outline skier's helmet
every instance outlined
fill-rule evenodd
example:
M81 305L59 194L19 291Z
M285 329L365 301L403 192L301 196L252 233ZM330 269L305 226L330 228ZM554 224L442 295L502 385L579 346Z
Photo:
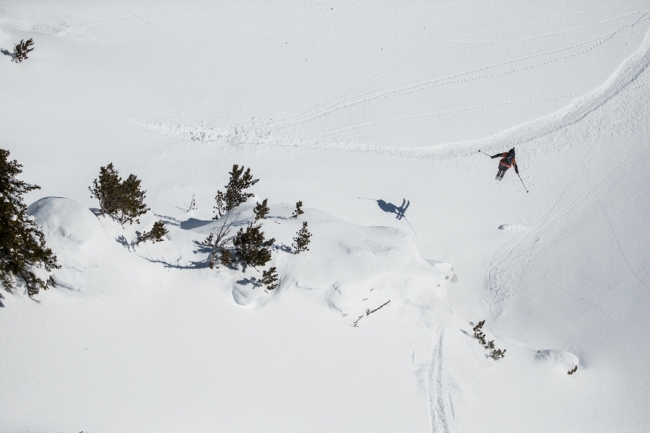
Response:
M513 155L515 155L515 149L514 147L510 149L509 153Z

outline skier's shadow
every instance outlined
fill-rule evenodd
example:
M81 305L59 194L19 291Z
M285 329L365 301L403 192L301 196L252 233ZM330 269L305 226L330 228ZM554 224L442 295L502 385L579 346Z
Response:
M396 214L396 219L400 220L405 217L405 213L410 204L410 201L403 199L402 205L398 207L396 205L387 202L381 199L376 200L378 205L384 212Z

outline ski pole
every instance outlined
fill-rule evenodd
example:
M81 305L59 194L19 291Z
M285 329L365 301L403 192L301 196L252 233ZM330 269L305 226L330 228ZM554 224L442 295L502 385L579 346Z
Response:
M526 187L520 175L519 174L518 172L517 174L521 181L527 193L529 193L529 192Z
M477 151L481 153L482 153L491 158L491 155L490 155L486 153L481 150Z

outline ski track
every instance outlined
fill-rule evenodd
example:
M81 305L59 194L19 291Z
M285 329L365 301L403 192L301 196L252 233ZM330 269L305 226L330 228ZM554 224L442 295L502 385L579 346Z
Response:
M454 413L448 384L445 378L442 365L442 347L443 343L444 329L441 329L434 340L431 362L429 366L428 379L429 408L432 433L450 433L456 431L453 424L454 418Z
M628 57L605 83L572 103L567 107L545 117L531 121L483 139L421 147L401 148L375 146L352 141L324 139L294 139L277 132L287 128L278 123L255 123L225 127L212 126L209 122L192 125L168 124L136 119L130 121L151 131L176 138L205 142L221 142L231 145L257 145L277 147L293 147L353 151L425 159L449 159L473 155L478 147L488 150L515 145L523 145L534 141L577 123L606 103L635 81L650 63L650 30L648 30L638 50ZM410 86L357 101L339 104L337 108L327 108L328 105L337 104L337 99L345 100L351 91L373 77L362 81L346 91L312 107L306 111L314 111L318 114L303 114L285 121L290 127L308 120L326 116L333 110L339 110L375 99L383 99L415 91L443 80L456 79L444 83L459 82L461 76L534 57L543 54L536 54L440 79ZM596 40L595 44L582 50L590 50L610 39L619 32L650 19L649 13L644 13L637 21L623 26L611 33ZM415 118L431 115L452 114L468 110L479 110L488 107L476 106L447 112L433 113L411 116ZM398 117L394 119L373 122L332 131L328 133L370 126L389 121L407 119ZM484 78L509 73L504 71L480 76ZM559 49L554 52L575 48L583 43ZM534 66L529 65L512 71L529 69ZM510 101L502 104L522 103L527 101ZM536 64L556 62L557 58ZM560 95L555 97L568 97L572 95ZM468 77L472 81L478 77Z
M374 105L373 102L394 98L426 90L440 86L473 81L505 75L509 75L543 66L573 57L588 53L609 40L625 29L633 26L646 19L648 15L644 15L632 25L625 25L606 35L584 42L557 49L518 58L437 79L424 81L420 83L395 90L381 93L377 95L372 95L390 86L382 88L360 95L360 99L331 107L318 110L313 114L302 117L290 118L273 126L277 128L287 127L328 116L338 111L344 111L340 114L346 114ZM480 72L491 70L499 67L522 62L539 57L548 56L581 47L586 45L587 47L577 52L555 58L548 59L535 64L493 73L473 76L470 75ZM356 110L348 110L353 107ZM346 94L344 99L348 100Z
M602 184L616 174L634 158L646 146L642 142L617 160L613 160L607 170L603 171L583 189L578 191L575 183L592 161L599 153L604 145L591 147L587 152L550 208L535 224L530 231L517 236L501 248L493 257L486 269L484 279L486 293L483 302L489 310L498 313L498 307L516 291L520 284L532 259L548 247L537 247L541 239L549 233L552 237L564 228L568 222L580 217L586 209L596 202L600 203L601 196L608 191L601 189ZM647 287L646 283L636 274L629 264L621 248L610 221L611 230L620 252L630 271L640 284ZM606 218L610 220L603 208Z

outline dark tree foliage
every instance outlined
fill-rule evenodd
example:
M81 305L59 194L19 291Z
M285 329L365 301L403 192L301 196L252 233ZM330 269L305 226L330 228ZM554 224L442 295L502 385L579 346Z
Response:
M24 281L27 293L30 297L39 293L40 289L46 290L48 282L55 282L51 277L46 282L39 278L32 272L32 268L45 268L48 272L61 267L56 264L56 257L50 248L46 246L44 236L40 228L34 221L33 217L28 214L22 196L29 191L40 189L37 185L30 185L18 180L16 176L22 172L20 164L16 160L8 161L9 151L0 148L0 282L7 291L12 291L14 281L18 278Z
M304 212L302 209L303 204L302 201L298 201L296 204L296 208L292 214L291 218L295 219L299 218L297 217L303 214Z
M240 167L235 164L230 175L229 183L225 187L227 192L218 191L215 198L216 202L215 211L217 215L213 219L217 219L243 203L254 194L245 191L260 180L255 178L254 180L249 168L244 171L245 167Z
M233 260L231 256L230 251L224 247L223 247L219 249L220 259L219 258L221 265L226 266L230 266L233 264ZM213 267L212 265L211 268Z
M507 349L495 349L494 340L486 341L486 337L482 329L485 323L485 320L483 320L473 327L474 336L479 342L489 353L489 357L495 360L502 359L505 355Z
M261 219L266 219L266 216L270 213L270 209L267 204L268 200L269 199L264 199L262 203L257 203L254 209L255 218L255 222Z
M261 226L250 224L245 229L241 228L233 239L233 244L235 248L236 260L252 267L263 266L270 260L272 255L271 248L276 239L272 238L267 240L261 230Z
M262 276L261 283L266 285L267 290L274 290L278 285L278 276L276 271L276 267L272 267L264 272L263 270Z
M144 203L146 191L141 191L140 186L141 181L136 176L132 174L124 181L119 177L119 173L114 167L111 162L108 166L100 168L100 173L99 178L93 181L93 186L88 188L92 193L91 198L98 198L100 205L100 209L103 215L109 215L122 225L135 222L139 223L139 217L145 214L149 210Z
M305 220L301 229L297 232L297 236L293 240L293 247L295 251L295 254L299 254L301 252L305 251L309 251L308 245L309 245L312 234L308 230L308 224Z
M153 243L164 241L163 236L169 233L167 229L166 229L163 221L159 220L160 221L155 222L152 229L150 231L146 231L139 235L138 238L137 244L143 243L149 241Z
M33 50L32 46L34 45L32 38L31 38L26 41L22 39L20 43L14 45L14 50L13 57L12 61L19 63L28 58L27 54Z

